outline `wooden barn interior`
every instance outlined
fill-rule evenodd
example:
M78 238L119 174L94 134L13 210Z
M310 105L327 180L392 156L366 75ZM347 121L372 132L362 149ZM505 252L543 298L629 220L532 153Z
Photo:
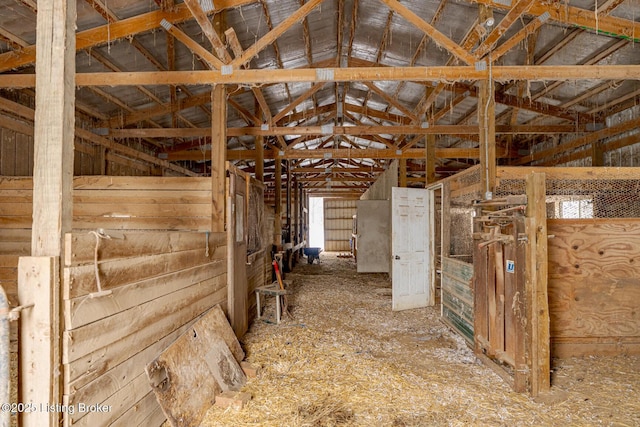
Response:
M257 290L278 281L274 269L301 279L315 267L310 242L310 199L324 197L324 251L319 257L346 256L357 275L385 275L392 290L388 313L427 309L512 391L532 399L552 390L552 359L630 357L629 395L640 397L640 46L640 3L636 0L133 0L0 0L0 286L2 394L2 425L200 425L175 419L154 390L176 386L175 377L152 378L150 364L214 310L222 310L236 338L242 340L255 322L272 331L286 330L286 306L283 324L266 324L256 319ZM214 387L204 398L210 407L222 389ZM90 411L77 410L85 404L97 405ZM270 425L340 425L292 423Z

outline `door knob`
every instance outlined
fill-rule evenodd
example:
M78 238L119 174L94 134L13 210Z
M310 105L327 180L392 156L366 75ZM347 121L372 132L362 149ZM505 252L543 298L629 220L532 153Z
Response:
M395 258L394 256L395 260L400 260L400 256L396 255L395 254Z

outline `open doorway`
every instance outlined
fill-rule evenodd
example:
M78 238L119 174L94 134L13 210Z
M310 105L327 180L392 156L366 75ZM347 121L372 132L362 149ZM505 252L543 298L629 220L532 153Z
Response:
M320 197L310 197L309 202L309 247L319 247L324 249L324 199Z

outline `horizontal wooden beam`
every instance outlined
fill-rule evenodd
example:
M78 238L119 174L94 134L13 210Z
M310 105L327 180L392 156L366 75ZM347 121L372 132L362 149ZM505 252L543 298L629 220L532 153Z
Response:
M302 167L294 168L290 171L295 174L312 173L330 173L334 172L347 173L369 173L384 172L384 169L379 167L354 167L332 166L323 167L322 165L318 167Z
M287 150L281 153L271 150L264 150L264 159L337 159L398 159L402 158L409 159L420 159L425 157L425 150L421 148L408 150L378 149L346 149L341 149ZM479 148L435 148L436 157L442 158L479 159ZM210 160L210 151L191 150L185 151L161 154L161 158L169 161L190 160ZM227 150L227 160L250 160L256 158L256 150Z
M533 172L546 174L547 179L562 180L635 180L640 176L640 167L538 167L520 166L516 167L502 166L497 166L497 178L506 180L511 179L524 179L529 174Z
M297 182L374 182L377 178L376 176L364 177L349 177L341 176L327 175L325 176L315 177L297 178Z
M273 127L264 130L260 127L227 128L227 136L242 136L246 135L263 136L321 135L350 135L354 136L387 134L392 135L425 135L429 134L446 135L474 135L479 133L478 126L472 125L437 125L426 128L418 126L333 126L325 127L317 126ZM118 138L202 138L211 136L211 128L134 128L132 129L110 129L107 135ZM496 134L541 134L576 133L576 127L572 125L497 125Z
M99 86L177 85L250 84L257 84L330 81L337 82L374 81L402 81L450 83L460 81L468 82L492 78L500 83L515 80L548 81L567 80L637 80L640 75L640 65L573 65L551 66L539 65L519 66L494 66L484 70L471 66L403 67L333 68L317 69L286 69L236 70L230 74L223 74L217 70L146 72L96 73L76 73L76 87ZM0 74L0 88L23 88L35 86L35 74Z

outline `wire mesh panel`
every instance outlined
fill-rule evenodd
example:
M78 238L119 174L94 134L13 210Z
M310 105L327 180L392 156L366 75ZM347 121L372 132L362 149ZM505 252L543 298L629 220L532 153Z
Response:
M547 178L546 183L546 189L547 216L551 219L589 218L635 218L640 217L640 179L559 179ZM524 179L503 179L499 184L494 193L496 197L504 197L509 195L524 194Z

